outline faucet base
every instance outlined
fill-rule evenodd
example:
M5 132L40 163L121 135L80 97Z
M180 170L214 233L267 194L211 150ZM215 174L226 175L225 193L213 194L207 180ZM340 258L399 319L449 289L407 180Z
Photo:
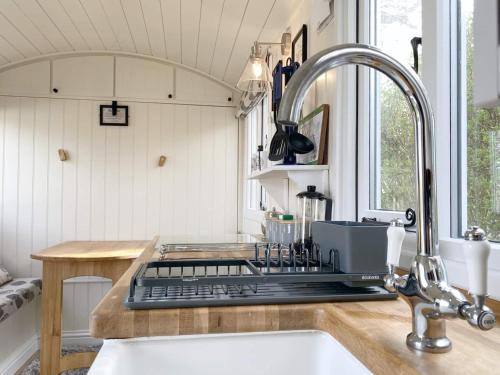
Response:
M415 350L433 353L444 353L449 352L452 348L452 344L450 340L446 336L437 338L424 337L420 337L412 331L407 337L406 342L408 347Z

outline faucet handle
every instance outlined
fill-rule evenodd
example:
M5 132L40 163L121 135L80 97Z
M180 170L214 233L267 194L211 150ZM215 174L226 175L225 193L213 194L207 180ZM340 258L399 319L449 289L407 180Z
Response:
M392 219L387 230L387 238L388 242L387 249L387 259L386 263L389 267L390 273L394 273L393 272L394 267L399 265L399 261L403 242L406 233L404 227L402 220L398 219Z
M468 272L469 288L469 292L474 296L483 296L487 295L487 271L488 259L491 249L490 244L486 238L485 232L477 226L473 226L466 231L464 235L465 240L463 244L463 250Z

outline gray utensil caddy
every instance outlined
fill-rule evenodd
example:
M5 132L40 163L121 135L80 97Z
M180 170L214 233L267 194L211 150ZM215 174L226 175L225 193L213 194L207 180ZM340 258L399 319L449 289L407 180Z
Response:
M312 235L313 243L321 249L323 259L328 259L333 255L340 271L346 273L380 273L387 272L386 262L387 250L387 224L365 223L346 221L320 221L312 223Z

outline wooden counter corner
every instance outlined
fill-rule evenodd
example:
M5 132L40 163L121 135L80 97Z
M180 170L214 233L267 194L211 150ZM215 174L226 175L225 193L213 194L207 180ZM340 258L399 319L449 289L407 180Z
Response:
M498 367L500 358L500 325L486 333L472 328L466 322L456 319L447 322L448 334L453 343L452 351L445 354L433 354L411 351L405 344L406 335L411 331L411 316L410 309L403 300L300 304L267 305L170 309L132 310L126 309L123 303L127 295L131 277L141 263L149 260L154 254L154 243L150 243L143 252L91 313L90 324L91 335L100 338L122 338L151 336L289 330L321 330L329 333L351 352L375 374L467 374L471 373L490 374L499 373ZM219 257L223 255L213 252L211 256Z

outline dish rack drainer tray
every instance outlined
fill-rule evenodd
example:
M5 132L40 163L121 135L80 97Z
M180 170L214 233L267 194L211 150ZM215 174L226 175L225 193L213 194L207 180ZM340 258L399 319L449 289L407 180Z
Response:
M382 288L384 274L348 274L339 272L332 257L326 262L321 262L321 255L311 256L309 252L297 253L289 248L275 248L266 245L261 258L261 249L257 245L255 259L248 260L238 259L212 259L160 260L142 264L131 279L129 294L124 304L132 309L168 308L232 305L291 303L358 300L395 299L397 295Z

